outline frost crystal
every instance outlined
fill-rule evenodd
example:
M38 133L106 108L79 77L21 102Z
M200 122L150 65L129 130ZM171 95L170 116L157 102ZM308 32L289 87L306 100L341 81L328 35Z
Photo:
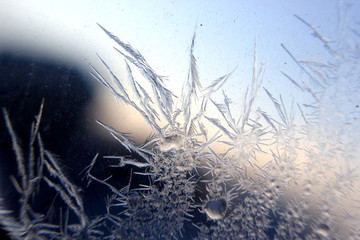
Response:
M105 61L98 56L108 73L107 77L93 67L92 75L119 100L137 110L154 132L143 145L136 145L129 135L98 121L119 143L128 155L103 157L116 163L107 167L130 168L129 183L121 186L109 176L95 176L94 167L99 160L97 154L83 173L89 184L98 184L108 191L103 214L96 217L89 217L81 192L88 190L77 187L63 171L55 154L46 149L46 143L42 143L40 123L44 102L31 128L31 135L28 152L24 151L11 123L11 117L4 108L3 114L18 168L18 176L10 176L20 197L20 209L17 216L0 205L0 222L14 239L251 239L360 239L358 171L360 128L359 42L350 46L342 39L337 49L313 26L300 17L294 16L310 28L333 58L331 62L300 61L283 43L283 49L306 76L307 80L298 80L284 72L284 77L313 99L313 104L290 105L261 86L264 66L258 66L255 44L252 80L241 102L241 115L236 118L232 112L232 102L223 90L223 102L215 102L211 95L220 89L230 77L230 73L216 79L206 88L201 85L194 51L196 30L191 42L189 71L179 101L174 101L174 95L165 85L164 80L147 62L140 52L101 26L102 30L117 44L116 50L125 60L126 79L118 78ZM48 217L32 209L32 199L37 197L36 191L40 186L54 189L67 211L60 209L60 220L48 223ZM266 95L278 114L272 115L255 105L256 96L261 91ZM207 110L211 106L219 113L215 116ZM211 127L218 131L211 136L206 130ZM225 146L226 151L217 151L215 145ZM142 80L136 78L135 70L144 76ZM296 121L295 112L303 118L303 122ZM267 162L262 163L259 156Z

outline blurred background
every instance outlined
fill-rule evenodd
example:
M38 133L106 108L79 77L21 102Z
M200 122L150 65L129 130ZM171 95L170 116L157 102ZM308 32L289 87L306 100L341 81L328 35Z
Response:
M1 0L0 19L0 51L10 51L61 60L82 66L87 71L90 63L95 66L99 63L95 53L100 54L116 72L123 66L123 60L111 47L115 45L101 30L96 23L100 24L123 40L139 50L158 74L169 78L168 87L177 93L181 88L182 82L186 79L189 62L189 50L192 36L196 27L197 35L195 49L202 85L206 86L218 77L231 72L237 65L237 69L226 86L226 93L236 102L251 79L254 45L257 41L258 61L267 65L263 85L276 96L281 93L285 99L295 98L303 101L299 92L279 71L283 71L298 78L300 71L280 45L282 43L301 60L311 58L325 62L329 57L319 40L311 36L311 30L294 16L295 14L317 27L320 33L332 41L338 41L338 5L344 4L345 8L351 7L346 18L357 25L356 13L360 11L358 1L330 1L326 0L312 1L180 1L86 1L47 1L43 0L31 1L9 1ZM263 97L260 93L259 100Z

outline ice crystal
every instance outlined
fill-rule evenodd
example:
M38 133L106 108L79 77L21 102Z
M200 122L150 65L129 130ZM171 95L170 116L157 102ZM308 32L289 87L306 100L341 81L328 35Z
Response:
M83 173L88 185L98 184L108 191L104 212L96 217L89 217L80 191L87 191L77 187L63 171L56 156L47 149L41 138L41 118L44 102L31 127L31 135L27 154L23 150L7 110L2 110L17 164L18 176L10 176L15 188L20 196L19 202L20 208L16 214L0 205L0 222L14 239L253 239L359 239L359 220L356 212L360 209L358 197L356 161L359 155L359 72L359 44L348 47L344 41L338 50L313 26L300 17L294 16L313 31L313 36L321 41L325 48L334 58L333 62L325 63L299 59L282 43L283 49L307 77L310 82L300 81L284 72L284 77L313 98L313 104L297 105L288 110L281 96L276 97L265 88L261 88L264 66L258 66L255 44L252 81L245 92L241 104L241 115L236 119L232 112L232 102L223 90L223 102L214 102L211 94L220 90L232 73L216 78L207 88L201 85L194 53L196 30L192 38L190 52L190 66L181 97L176 102L173 94L165 85L164 80L147 62L140 52L103 27L98 25L117 45L116 51L125 59L126 80L118 78L103 58L98 56L109 76L105 76L93 66L92 75L119 100L137 110L154 132L143 145L136 145L129 135L98 121L120 144L129 155L103 157L116 162L108 168L131 168L128 185L119 186L112 181L112 176L100 177L93 172L99 158L97 154ZM60 220L52 221L43 213L37 213L32 207L32 199L38 197L37 189L47 187L39 183L45 183L58 194L67 210L60 209ZM255 110L255 100L259 91L265 93L276 110L277 115L271 115L259 107ZM303 119L302 125L294 121L296 108ZM226 152L215 151L214 144L226 145ZM218 110L218 116L212 116L207 110L210 105ZM141 73L147 83L135 79L135 71ZM213 135L208 135L207 126L215 127L218 131ZM269 161L262 165L256 161L259 154ZM345 200L357 210L353 213L343 204ZM126 85L131 86L133 97L127 89ZM151 92L143 85L150 84Z

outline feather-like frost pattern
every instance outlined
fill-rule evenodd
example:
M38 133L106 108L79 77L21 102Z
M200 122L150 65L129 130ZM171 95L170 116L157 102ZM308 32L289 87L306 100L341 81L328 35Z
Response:
M95 155L83 172L88 181L87 187L101 186L108 196L99 196L105 205L100 216L89 216L81 193L87 190L78 188L62 169L60 158L48 150L42 140L40 122L44 104L43 100L38 114L30 127L30 139L24 152L6 109L2 108L5 124L18 168L18 176L9 176L19 198L19 211L5 210L0 200L0 222L14 239L186 239L193 237L197 239L326 239L330 236L335 239L357 239L359 220L350 212L345 210L344 199L359 207L357 199L348 198L347 192L357 193L353 183L357 181L358 171L350 162L355 160L357 146L356 123L359 108L356 101L357 86L346 90L353 99L346 105L348 99L333 94L329 96L326 90L331 92L344 91L343 82L351 85L350 74L338 81L337 71L344 60L351 73L359 69L356 52L347 57L333 50L330 41L323 37L316 28L299 17L295 17L312 29L314 37L320 39L326 50L336 57L335 62L327 64L311 60L298 61L282 43L283 48L306 75L306 79L296 80L285 73L281 73L302 91L310 93L316 101L310 104L297 105L305 124L299 126L295 119L294 103L282 97L276 98L264 87L269 102L273 104L277 118L258 107L255 112L256 99L264 74L264 65L258 66L255 42L252 78L240 101L240 113L238 117L232 111L232 102L223 90L223 101L214 102L211 95L222 87L233 72L216 79L206 88L202 89L194 53L196 29L192 38L188 73L177 108L173 111L173 94L164 84L164 77L158 75L137 50L99 25L106 34L121 47L116 49L125 59L125 80L118 78L105 61L98 56L108 74L104 76L92 66L92 76L117 98L135 109L154 130L143 144L138 145L132 140L130 135L98 121L129 153L121 156L103 156L101 164L106 164L111 171L129 169L128 183L118 183L112 173L102 177L95 175L100 152ZM37 212L32 202L43 188L51 189L56 195L46 214ZM328 108L338 107L339 111L350 109L351 113L342 112L347 120L339 123L339 115L330 116ZM151 84L143 85L132 71L137 71ZM331 165L339 160L347 163L341 170ZM302 141L302 136L317 139L308 143ZM209 100L216 113L207 110ZM56 213L53 207L59 204L63 207ZM50 217L55 214L59 219L55 220ZM211 133L210 128L215 128L215 134ZM339 231L343 227L348 231Z

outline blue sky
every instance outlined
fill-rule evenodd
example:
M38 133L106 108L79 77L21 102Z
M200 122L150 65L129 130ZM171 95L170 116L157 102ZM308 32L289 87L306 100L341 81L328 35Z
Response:
M97 62L95 56L98 52L115 69L120 68L123 61L113 50L114 43L95 24L99 23L122 39L130 43L142 53L153 68L161 75L168 76L170 80L168 84L170 88L179 89L186 76L189 63L189 49L193 32L197 23L197 36L195 48L202 83L205 87L214 79L238 67L232 78L224 88L235 103L251 80L254 43L256 41L259 62L265 63L266 68L263 85L276 95L282 94L285 99L295 97L300 101L305 100L288 81L279 72L283 71L296 78L301 76L300 71L279 44L283 43L298 59L313 58L325 61L328 56L319 41L311 36L311 30L293 16L296 14L315 26L319 26L319 31L325 36L331 39L337 39L338 0L316 0L268 1L262 0L248 1L234 0L216 1L212 0L194 1L145 1L111 1L81 0L47 1L43 0L23 1L16 0L12 1L0 0L0 33L0 50L9 48L41 54L55 55L61 58L73 58L85 64ZM350 20L359 10L359 4L354 4L349 15ZM262 90L259 97L260 101L267 98ZM352 21L360 21L355 17ZM265 108L264 102L259 104Z

